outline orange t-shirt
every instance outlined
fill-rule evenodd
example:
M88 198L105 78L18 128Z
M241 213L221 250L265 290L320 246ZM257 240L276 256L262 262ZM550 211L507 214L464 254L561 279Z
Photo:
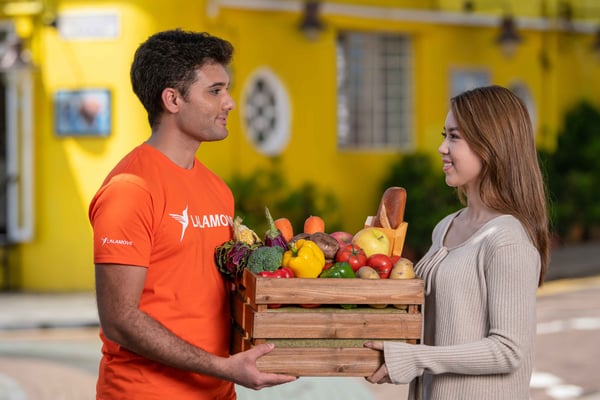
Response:
M181 338L211 353L224 357L229 356L230 324L229 287L214 263L214 248L230 239L234 204L232 193L225 183L196 159L193 168L188 170L178 167L161 152L146 144L142 144L129 153L110 173L90 204L89 215L94 232L94 263L99 264L120 264L147 267L147 276L139 307ZM97 399L158 399L196 400L203 399L235 399L234 384L212 377L176 369L149 360L131 352L108 339L100 332L103 343L97 390Z

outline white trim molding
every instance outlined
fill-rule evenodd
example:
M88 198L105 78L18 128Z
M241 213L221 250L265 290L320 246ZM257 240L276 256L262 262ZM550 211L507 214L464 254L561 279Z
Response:
M344 4L338 3L334 4L323 2L320 13L325 16L330 15L394 21L416 22L447 25L493 27L498 25L501 15L477 13L438 11L409 9L389 7ZM301 12L305 3L301 0L209 0L207 4L207 14L215 18L223 8L270 11ZM547 31L552 30L565 30L565 28L556 24L554 18L531 17L523 18L517 17L518 27L523 29ZM573 21L570 28L572 32L587 34L595 34L598 25L596 21Z

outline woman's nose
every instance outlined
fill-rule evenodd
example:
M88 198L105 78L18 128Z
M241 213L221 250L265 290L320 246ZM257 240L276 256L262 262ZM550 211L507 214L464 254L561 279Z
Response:
M444 139L438 148L438 152L443 155L446 154L448 154L448 148L446 144L446 140Z

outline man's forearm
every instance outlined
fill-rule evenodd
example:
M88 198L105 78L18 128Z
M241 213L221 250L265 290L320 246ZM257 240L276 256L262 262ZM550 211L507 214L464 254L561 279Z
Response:
M152 360L178 369L192 371L198 373L207 374L224 379L223 372L218 369L219 357L211 354L202 349L195 346L177 336L148 314L138 309L121 315L118 321L111 323L109 328L105 329L103 324L104 333L107 338L135 353Z

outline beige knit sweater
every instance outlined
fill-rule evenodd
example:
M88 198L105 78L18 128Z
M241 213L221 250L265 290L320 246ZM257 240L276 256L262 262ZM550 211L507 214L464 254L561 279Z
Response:
M451 248L443 247L444 237L457 212L444 218L433 231L431 248L415 267L417 274L425 280L426 295L424 341L422 345L388 342L384 346L385 362L393 383L411 383L410 399L443 400L471 399L476 400L527 400L532 369L536 320L535 308L536 292L540 269L540 257L517 218L509 215L502 215L488 222L461 245Z

